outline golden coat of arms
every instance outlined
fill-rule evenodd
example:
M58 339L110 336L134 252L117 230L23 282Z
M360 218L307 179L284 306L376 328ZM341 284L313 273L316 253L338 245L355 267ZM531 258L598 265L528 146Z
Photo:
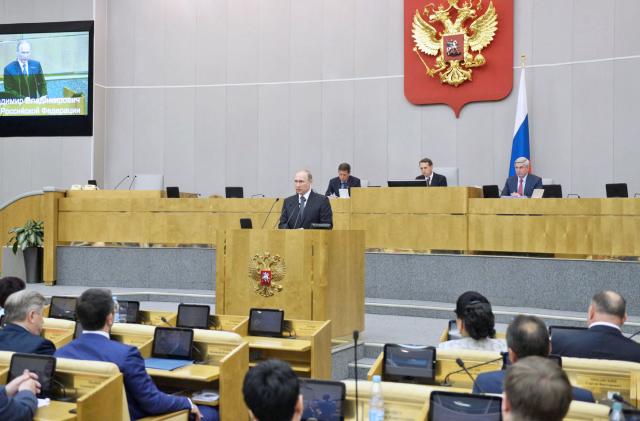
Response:
M286 272L286 268L282 257L278 255L271 256L267 251L262 255L255 254L249 261L249 277L255 293L264 297L270 297L283 290L284 287L280 284L284 278Z
M412 35L415 45L413 49L426 69L427 75L433 77L438 74L441 82L457 87L463 83L472 80L472 68L483 66L487 61L481 53L493 40L498 28L498 16L491 0L485 13L480 15L483 8L481 0L473 8L473 0L466 0L459 6L460 0L448 0L449 7L439 6L428 4L423 10L424 18L417 9L413 18ZM420 53L437 57L434 67L429 67ZM452 9L456 11L455 20L451 15ZM440 32L433 25L443 27ZM467 25L469 19L473 20Z

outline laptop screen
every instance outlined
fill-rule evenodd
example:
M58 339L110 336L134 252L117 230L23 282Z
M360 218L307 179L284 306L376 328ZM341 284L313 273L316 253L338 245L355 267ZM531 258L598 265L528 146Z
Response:
M120 319L120 323L138 323L139 319L139 311L140 303L137 301L120 301L119 299L118 304L120 308L119 315Z
M388 381L411 383L428 384L432 383L435 377L435 371L436 351L434 347L393 344L385 344L384 348L383 371L383 380Z
M73 297L63 297L55 296L51 298L51 301L49 315L50 318L57 318L71 320L76 320L76 308L77 298Z
M11 358L8 382L23 374L25 368L38 375L38 381L41 385L41 393L37 396L41 398L50 397L53 389L53 378L55 371L56 361L55 357L42 355L26 354L14 353Z
M315 419L319 421L339 421L343 420L343 404L346 392L344 383L339 382L305 379L300 379L300 392L303 397L303 409L302 420L308 420Z
M256 336L282 336L282 332L284 323L284 310L266 309L251 309L249 319L249 335Z
M179 359L188 360L192 359L193 329L156 327L154 337L152 351L152 357L157 358Z
M502 421L501 410L502 398L497 396L479 395L439 391L433 391L430 396L428 421Z
M208 305L202 305L180 304L178 310L176 326L180 327L188 328L209 329L209 315L210 309Z

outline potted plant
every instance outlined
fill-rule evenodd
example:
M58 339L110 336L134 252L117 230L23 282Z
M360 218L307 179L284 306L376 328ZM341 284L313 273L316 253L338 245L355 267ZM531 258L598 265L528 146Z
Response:
M43 221L28 220L24 226L12 228L9 233L15 235L8 241L12 248L13 253L16 254L18 249L23 251L25 266L26 277L28 283L35 283L42 282L43 255L44 233Z

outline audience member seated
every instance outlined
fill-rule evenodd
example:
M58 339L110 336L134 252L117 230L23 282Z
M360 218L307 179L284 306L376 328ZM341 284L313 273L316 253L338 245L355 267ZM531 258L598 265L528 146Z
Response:
M437 348L446 349L461 349L482 350L503 352L507 351L506 343L503 340L495 339L495 319L489 302L484 296L477 292L473 291L467 291L458 298L455 311L457 318L456 322L458 329L463 337L462 339L450 340L439 344Z
M0 350L7 351L48 355L53 355L56 349L52 342L40 336L44 322L43 310L46 300L41 294L35 291L23 290L14 293L9 296L5 303L5 327L0 332Z
M36 394L40 392L40 385L37 379L37 375L26 370L24 374L14 379L5 386L0 386L0 420L23 421L28 421L32 420L37 409L38 405Z
M542 320L535 316L519 315L512 321L507 330L507 342L509 358L512 363L515 363L521 359L531 356L547 357L551 351L551 346L549 338L549 334L546 326ZM506 370L487 372L479 374L474 385L473 393L492 393L499 394L503 392L503 386ZM593 395L590 391L581 388L573 387L572 392L573 400L589 402L595 402Z
M250 369L245 376L243 386L244 399L249 411L250 418L255 421L300 421L303 409L303 399L300 393L299 379L287 363L277 360L268 360Z
M505 380L502 409L503 421L559 421L563 420L569 409L572 398L571 385L565 373L555 362L543 357L532 356L520 360L508 369Z
M26 289L26 284L22 279L15 277L5 277L0 279L0 316L4 315L4 311L5 303L8 297L15 292Z
M588 309L588 330L578 331L565 335L553 335L552 340L552 348L555 354L571 357L616 360L640 362L640 344L624 336L621 329L627 318L625 299L619 294L613 291L602 291L593 296L591 303Z
M111 362L117 365L122 373L131 418L135 420L146 416L162 414L187 409L199 420L218 420L217 411L211 407L201 408L193 404L188 398L166 394L160 391L146 371L144 361L138 349L115 341L110 340L110 329L113 324L115 307L110 290L93 288L87 290L79 297L76 310L77 318L84 328L82 335L56 352L55 356L65 358Z

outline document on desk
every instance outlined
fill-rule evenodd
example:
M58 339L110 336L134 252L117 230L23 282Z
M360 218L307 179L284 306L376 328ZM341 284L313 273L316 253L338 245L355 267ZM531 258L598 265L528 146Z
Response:
M159 358L149 358L145 360L145 367L155 369L170 371L189 365L193 364L193 361L189 360L179 360Z
M48 398L41 399L39 398L37 399L38 403L38 408L39 408L51 405L50 404L50 399Z

